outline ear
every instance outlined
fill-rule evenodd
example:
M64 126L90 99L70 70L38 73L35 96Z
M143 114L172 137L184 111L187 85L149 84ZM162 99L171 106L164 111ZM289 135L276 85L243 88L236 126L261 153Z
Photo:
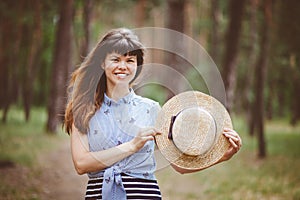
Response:
M105 63L104 61L101 65L101 67L104 71L105 67Z

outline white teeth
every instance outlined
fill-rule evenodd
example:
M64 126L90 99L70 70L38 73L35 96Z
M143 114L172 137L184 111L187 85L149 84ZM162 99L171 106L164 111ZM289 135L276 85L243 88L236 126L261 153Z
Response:
M117 76L123 78L127 76L127 74L117 74Z

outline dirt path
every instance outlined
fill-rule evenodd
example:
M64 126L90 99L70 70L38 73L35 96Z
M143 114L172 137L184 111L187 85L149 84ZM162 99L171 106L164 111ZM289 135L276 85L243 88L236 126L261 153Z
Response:
M56 149L49 152L45 157L38 159L42 169L41 176L41 181L42 199L48 200L52 199L59 200L80 200L84 199L84 196L87 179L86 175L81 176L77 174L73 166L71 157L69 141L65 139Z
M41 197L44 200L80 200L84 199L84 196L87 179L86 175L78 176L74 168L71 157L69 142L67 139L61 142L59 146L38 160L41 166L39 167L42 171L39 177L38 183L42 192ZM181 175L177 173L170 167L166 167L159 170L156 174L164 200L200 199L202 191L196 186L198 185L192 177L194 175ZM158 164L162 162L159 160Z

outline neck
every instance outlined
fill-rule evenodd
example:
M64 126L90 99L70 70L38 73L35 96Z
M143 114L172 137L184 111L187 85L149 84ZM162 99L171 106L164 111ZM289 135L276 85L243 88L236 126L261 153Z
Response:
M117 101L121 98L125 96L130 93L129 86L127 85L122 85L108 86L107 84L106 94L108 97L116 101Z

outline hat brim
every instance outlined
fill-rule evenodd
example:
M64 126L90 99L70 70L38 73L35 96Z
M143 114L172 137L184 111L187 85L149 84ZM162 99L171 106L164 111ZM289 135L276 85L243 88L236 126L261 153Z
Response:
M206 168L218 162L229 148L230 144L228 140L222 133L225 128L232 128L232 122L229 114L224 106L216 99L208 95L198 91L187 91L189 92L184 92L177 95L168 100L163 106L158 115L155 126L162 134L155 136L156 142L159 149L164 157L171 163L177 167L180 168L193 171L194 170L198 170ZM217 134L216 141L212 148L203 155L196 156L192 156L182 153L168 137L169 128L171 117L175 115L182 110L193 106L197 106L202 108L208 111L214 118L216 122L217 128Z

